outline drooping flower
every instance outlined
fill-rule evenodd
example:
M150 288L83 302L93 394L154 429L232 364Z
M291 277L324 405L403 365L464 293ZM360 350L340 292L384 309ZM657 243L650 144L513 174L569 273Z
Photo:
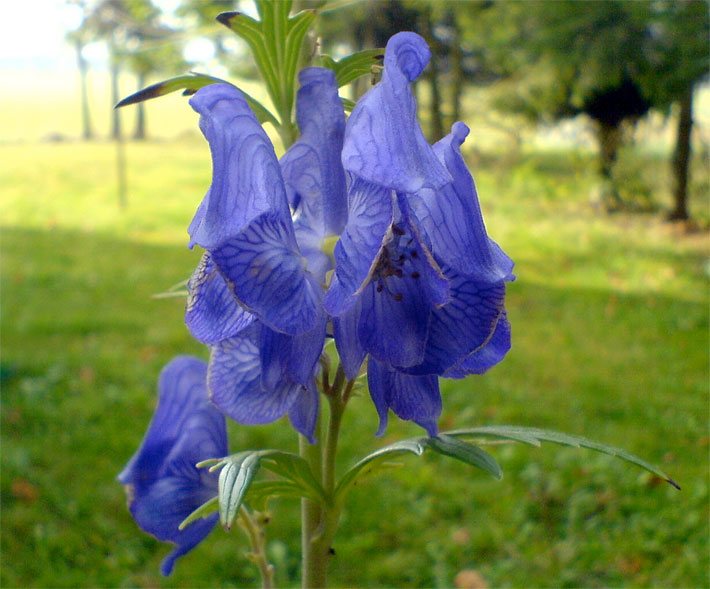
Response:
M278 163L271 143L238 90L230 85L221 84L204 87L190 102L201 115L201 127L210 144L213 161L213 182L190 227L192 241L208 249L188 285L187 325L195 338L212 347L208 383L211 400L232 419L245 424L268 423L288 414L295 428L312 440L319 401L314 379L325 338L326 318L321 303L326 273L333 265L321 249L324 240L340 233L346 221L345 177L340 160L345 120L333 72L320 68L307 68L300 73L301 88L297 97L297 118L302 135Z
M398 33L387 44L382 81L359 101L347 123L342 160L352 179L348 200L350 217L335 250L336 269L324 303L333 320L336 343L348 377L353 378L368 353L368 385L380 418L380 434L384 429L389 408L403 419L413 420L434 436L441 405L437 376L459 377L484 371L502 359L510 346L510 332L504 309L505 281L512 280L512 262L486 234L474 184L459 150L469 130L462 122L454 124L451 134L432 147L426 141L416 119L416 103L409 85L426 67L431 53L423 39L414 33Z
M173 359L163 370L159 379L157 408L140 447L117 478L126 488L130 512L140 527L160 540L177 544L176 548L164 559L160 570L166 576L172 572L176 559L190 551L209 534L217 520L217 514L190 524L180 532L177 527L189 514L206 501L217 495L217 474L194 467L200 460L225 456L228 452L225 422L223 415L209 403L205 386L207 365L196 358L183 356Z

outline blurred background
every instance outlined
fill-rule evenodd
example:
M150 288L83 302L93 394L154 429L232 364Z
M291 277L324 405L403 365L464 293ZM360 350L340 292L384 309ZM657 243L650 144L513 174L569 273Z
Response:
M352 495L336 542L332 570L333 586L394 587L707 587L709 466L708 277L710 94L708 87L708 4L701 1L335 1L327 3L318 24L322 52L338 58L360 48L382 47L397 30L416 30L431 43L433 60L416 87L422 124L432 142L447 133L453 121L464 120L472 131L463 149L476 180L489 233L516 262L517 281L509 286L508 305L514 340L508 359L484 376L443 383L442 429L467 425L512 424L554 428L623 447L659 465L682 485L681 493L624 463L579 450L506 446L492 449L507 475L500 483L438 457L411 459ZM164 580L157 569L168 548L140 532L130 517L116 475L140 443L155 403L155 383L161 367L178 352L207 357L206 349L192 341L182 321L183 299L154 297L190 276L200 254L186 249L186 228L210 181L209 151L197 128L197 117L180 93L117 111L111 108L119 99L149 84L191 70L228 78L268 103L245 45L214 18L227 9L256 13L250 0L38 0L4 4L0 30L0 232L2 293L0 586L9 587L258 587L243 537L217 529ZM268 548L280 586L299 586L298 502L274 501ZM340 468L383 443L420 433L416 427L392 421L384 440L375 439L376 414L368 398L356 397L345 421ZM279 422L264 428L231 427L231 449L297 446L289 427ZM367 76L343 91L354 99L373 83ZM323 5L303 0L301 9Z

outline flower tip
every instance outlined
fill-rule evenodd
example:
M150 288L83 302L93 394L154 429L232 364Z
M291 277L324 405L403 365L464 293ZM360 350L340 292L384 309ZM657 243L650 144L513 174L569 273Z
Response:
M463 144L470 132L469 128L464 122L458 121L453 124L451 128L451 133L454 139L459 146Z
M298 79L302 87L312 83L319 83L333 85L336 79L333 71L327 68L313 66L305 68L299 72Z
M431 55L430 50L425 40L418 34L411 32L400 32L391 37L387 44L385 54L385 69L388 65L393 66L403 73L407 80L411 82L417 79L429 62Z

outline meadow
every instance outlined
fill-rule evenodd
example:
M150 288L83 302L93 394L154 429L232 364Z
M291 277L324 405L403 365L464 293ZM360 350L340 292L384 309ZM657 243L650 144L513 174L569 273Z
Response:
M500 482L439 456L411 457L352 494L336 541L331 573L333 586L451 588L460 572L475 570L493 587L704 587L708 579L708 364L707 231L663 223L658 213L606 215L589 202L595 181L592 155L570 149L511 153L469 152L489 232L515 260L517 279L507 291L514 346L506 360L484 376L443 382L442 430L468 425L511 424L554 428L625 448L660 466L683 486L680 492L633 466L583 450L509 445L491 448L506 474ZM190 275L200 253L186 249L186 227L209 182L209 150L199 138L187 136L169 142L129 143L128 208L118 208L114 175L114 147L107 143L21 143L0 145L2 284L2 441L0 586L11 587L257 587L256 569L243 557L248 545L238 531L216 530L164 580L157 570L169 548L139 531L126 509L123 490L114 478L139 444L154 407L157 374L174 354L190 353L206 359L208 351L191 339L182 321L184 300L152 298ZM376 414L367 395L359 395L346 414L339 468L382 444L421 433L416 427L393 419L383 440L375 438ZM299 563L298 501L272 501L268 540L279 586L297 587ZM296 449L295 436L284 421L265 427L230 426L231 450L265 447ZM662 204L668 182L666 161L651 153L628 160ZM707 211L707 168L697 165L692 206L696 212Z

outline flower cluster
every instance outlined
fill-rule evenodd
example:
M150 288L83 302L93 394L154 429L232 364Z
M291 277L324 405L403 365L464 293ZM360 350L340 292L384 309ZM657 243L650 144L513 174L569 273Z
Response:
M179 359L165 369L160 388L160 405L143 445L119 479L131 488L133 512L140 525L160 538L179 544L163 568L169 571L175 558L193 547L215 523L205 519L177 533L177 523L214 492L214 480L185 465L226 453L224 425L206 399L223 414L242 424L269 423L287 414L294 428L313 442L319 401L316 379L326 338L334 338L346 379L356 379L366 359L368 387L384 432L389 410L436 436L441 406L438 378L480 374L501 360L510 347L510 330L504 307L505 282L513 279L512 262L486 234L474 184L459 150L469 131L463 123L455 123L449 135L432 146L426 141L418 123L411 85L425 68L431 55L424 39L413 33L398 33L387 43L382 80L357 103L347 122L333 71L315 67L302 70L296 106L300 137L278 161L272 144L241 92L230 84L212 84L201 89L190 99L212 153L213 180L189 227L191 246L198 245L205 251L189 283L185 319L192 336L210 347L209 369L197 360ZM165 503L173 491L186 500L176 509Z
M434 436L441 407L438 376L457 378L484 371L501 360L510 347L510 332L504 309L505 281L512 279L512 262L486 234L473 181L459 150L469 130L463 123L455 123L449 136L432 146L426 142L416 118L416 104L410 86L429 62L430 51L421 36L400 32L387 43L382 81L361 99L346 122L333 73L320 67L301 71L296 113L301 136L278 162L269 139L238 89L222 83L203 88L191 100L212 153L214 179L190 226L191 240L207 250L190 282L186 321L193 335L211 347L208 387L214 404L239 423L266 423L288 414L295 428L311 439L318 407L315 378L325 338L334 337L347 378L354 379L368 356L368 386L384 430L389 408L401 418L415 421ZM339 236L332 261L323 249L328 238Z

